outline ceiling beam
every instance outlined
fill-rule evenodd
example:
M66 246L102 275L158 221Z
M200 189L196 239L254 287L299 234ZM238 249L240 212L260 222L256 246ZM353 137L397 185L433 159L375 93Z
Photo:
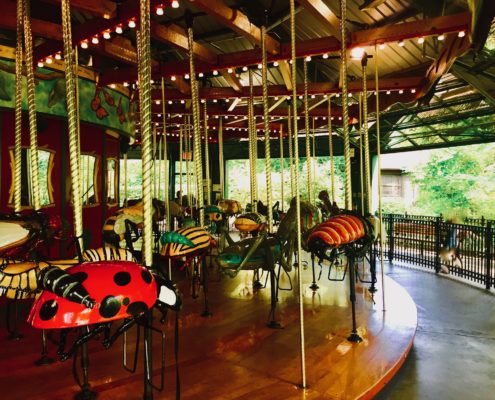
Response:
M359 10L363 11L372 9L377 7L385 2L387 0L365 0L363 4L360 7L359 5Z
M341 40L340 25L340 20L326 4L323 0L298 0L298 3L301 5L311 14L319 21L325 25L329 29L330 33L340 41Z
M462 55L469 49L471 42L467 33L463 38L459 38L457 34L449 34L446 39L443 47L438 57L433 62L426 72L426 76L424 82L420 91L418 91L418 98L422 97L428 93L435 84L444 74L448 72L450 68L458 57Z
M233 111L242 99L240 97L236 97L238 98L235 98L233 102L232 102L228 108L228 111L231 112Z
M382 27L356 31L351 34L351 43L350 47L372 46L376 43L384 43L416 38L462 31L468 32L471 24L471 13L466 12L457 14L431 18L391 25L387 25Z
M161 42L166 43L174 47L187 52L189 49L187 33L184 29L177 25L173 24L166 26L152 21L151 24L151 34L152 38ZM210 64L217 64L217 55L213 52L201 44L194 42L193 49L194 56L199 59Z
M214 99L220 100L225 99L248 98L250 94L248 87L244 87L240 93L229 87L204 87L199 89L199 95L201 99L213 100ZM381 92L389 90L394 91L403 90L408 93L412 90L418 90L424 77L416 76L418 77L393 78L381 79L379 83ZM309 82L308 85L308 95L319 95L337 93L340 91L337 84L332 82L314 83ZM268 97L274 97L291 96L292 92L288 90L284 85L268 85ZM350 93L356 93L362 91L362 84L359 80L348 83L348 89ZM187 99L181 93L170 91L167 95L167 100L180 100ZM253 93L254 97L262 97L262 86L253 86ZM298 95L304 95L304 85L298 84L296 88ZM152 94L153 99L157 99L161 98L161 92L153 89ZM368 80L369 87L374 87L374 80ZM390 96L385 97L390 98Z
M479 75L475 76L456 64L452 68L452 73L459 78L463 80L467 83L482 95L490 105L495 106L495 86L492 80L483 77Z
M280 105L287 100L285 96L282 96L272 104L269 108L269 112L271 112L277 108Z
M53 40L62 41L62 33L61 26L58 24L42 20L31 18L31 27L33 35L37 37L42 37ZM15 2L9 2L2 2L2 15L0 19L0 28L11 30L16 30L16 23L17 19L16 14L16 6Z
M469 30L471 18L469 13L464 13L404 23L389 26L358 31L351 34L352 40L348 47L361 47L375 44L375 41L382 43L422 36L434 35L442 33L455 32ZM214 65L198 62L196 68L198 72L208 73L214 70L219 70L260 64L262 58L260 49L251 49L232 53L218 54L218 63ZM333 36L299 41L296 46L297 57L315 56L327 53L340 52L340 42ZM162 64L159 72L160 76L168 77L172 75L183 75L189 72L187 63L174 61ZM135 80L136 73L135 69L124 69L120 71L113 71L109 74L101 78L107 84ZM268 54L268 62L287 60L291 59L291 51L290 44L285 43L280 46L280 53L276 55Z
M291 91L293 87L292 84L291 73L288 62L285 60L281 60L279 63L279 70L282 76L285 85L288 91Z
M250 22L248 17L240 11L231 8L225 4L223 0L189 0L193 5L216 19L221 23L243 36L247 38L252 42L260 46L261 44L261 29ZM278 54L280 50L280 43L268 35L266 37L266 48L268 53L274 54Z
M228 71L223 69L220 72L223 77L227 82L230 87L234 89L234 91L238 92L242 92L243 88L243 85L239 78L233 73L229 73Z
M126 23L130 18L139 18L139 1L135 0L129 0L120 4L119 11L114 19L95 18L79 25L74 25L72 29L72 44L77 45L82 41L86 39L90 39L92 36L101 34L104 31L109 29L113 30L117 25ZM48 56L53 55L62 50L62 43L50 41L37 46L34 50L34 58L35 62L45 58ZM151 9L161 3L171 3L167 0L162 1L158 0L150 0ZM62 31L61 26L58 28Z
M113 1L105 0L71 0L70 5L72 9L78 9L76 10L84 11L96 16L107 19L112 19L116 17L117 4ZM44 2L61 5L61 0L43 0Z

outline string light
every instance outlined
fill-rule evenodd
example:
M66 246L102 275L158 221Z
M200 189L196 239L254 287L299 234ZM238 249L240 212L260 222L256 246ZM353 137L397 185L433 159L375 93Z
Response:
M245 65L242 69L242 71L246 72L247 70L248 72L248 67L246 66Z
M199 79L200 78L204 77L204 73L202 72L201 71L198 75Z
M257 67L258 69L262 69L262 64L258 64Z
M190 79L190 76L187 72L184 76L184 77L186 80Z
M229 68L228 67L227 72L231 74L232 72L233 74L233 68Z
M379 45L379 49L382 50L386 49L385 48L385 44L383 43L382 43Z
M126 87L130 86L129 85L129 83L127 82L123 82L123 86Z
M425 38L423 37L419 37L418 40L418 44L423 44L425 42Z
M121 26L120 24L116 26L115 31L118 34L122 34L123 32L122 24Z
M277 97L276 95L274 98L275 101L278 101L279 99L278 95Z
M411 93L413 94L416 93L416 89L412 88L414 89L411 89Z
M386 92L387 95L390 95L391 93L390 89L389 91L388 89Z
M404 92L401 88L398 93L400 94L404 94L402 93Z
M173 9L174 8L179 8L179 1L177 0L173 0L171 5Z
M170 77L171 81L176 81L176 77L177 76L173 75Z
M162 16L164 13L163 4L161 4L157 6L155 11L157 15Z
M183 100L180 100L181 105L182 104L185 104L185 100L181 99Z
M169 100L168 103L169 105L173 104L172 100Z
M56 60L61 60L62 58L62 56L60 52L59 52L57 53L56 53L54 57L55 57Z
M44 65L42 61L38 61L37 66L40 68L42 68Z
M322 56L323 59L328 59L329 57L328 53L324 53Z
M116 85L113 83L109 85L110 88L115 89Z
M217 70L213 70L213 75L216 76L218 75L218 71Z
M213 99L213 103L217 103L219 101L217 99Z
M311 56L307 56L305 59L306 62L310 62L311 60Z
M53 61L51 57L47 57L45 60L46 64L52 64Z
M88 42L87 40L83 40L80 44L80 45L82 49L87 49L88 47Z
M364 48L359 47L355 47L351 49L351 58L357 60L358 60L362 59L365 53L365 52Z
M458 37L461 38L465 37L466 33L464 30L463 31L459 31L458 33Z
M161 103L161 100L155 100L155 104L158 105L162 104Z
M398 43L399 47L404 47L405 45L404 41L402 40L401 39Z
M132 29L136 28L136 21L134 19L130 19L128 22L128 27Z
M439 41L443 41L445 39L445 35L444 34L440 34L437 38Z
M274 67L278 67L279 65L278 61L274 61L273 65Z
M312 96L311 94L311 99L315 99L316 96L313 94Z
M105 30L102 35L104 39L106 39L107 40L111 38L111 34L110 30Z

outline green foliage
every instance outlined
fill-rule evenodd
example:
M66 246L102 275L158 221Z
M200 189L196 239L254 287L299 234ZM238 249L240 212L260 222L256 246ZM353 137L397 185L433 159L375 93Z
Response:
M488 218L495 218L495 160L494 156L495 144L451 148L433 151L429 161L414 171L410 171L414 182L418 185L419 195L414 212L419 212L427 214L459 215L477 217L484 216Z

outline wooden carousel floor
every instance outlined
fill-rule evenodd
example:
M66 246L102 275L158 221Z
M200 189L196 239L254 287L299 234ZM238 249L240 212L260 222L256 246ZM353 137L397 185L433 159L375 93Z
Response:
M308 389L302 390L298 386L301 382L297 288L281 293L277 316L284 329L273 330L266 327L269 308L269 287L253 293L251 272L244 272L234 279L224 277L220 280L212 273L209 293L212 316L208 318L199 317L203 305L202 298L193 300L189 293L188 281L182 278L180 285L183 290L185 303L180 316L180 372L182 399L271 399L342 399L371 398L388 382L405 360L413 341L417 323L417 316L415 304L404 289L392 280L386 277L386 312L382 313L381 286L373 302L366 285L357 285L357 317L359 334L364 338L363 343L353 344L347 341L351 328L348 282L328 282L325 270L316 293L309 289L311 270L303 270L307 377ZM8 341L5 330L0 331L0 387L2 399L70 399L78 389L74 382L71 371L71 361L38 367L32 363L39 356L40 334L23 323L20 328L25 338L19 341ZM142 399L143 375L141 357L138 370L134 375L124 371L121 365L122 349L120 340L110 350L104 350L100 342L92 341L90 345L90 382L99 399ZM162 393L155 393L155 399L175 399L175 362L173 352L174 317L163 326L166 333L166 388ZM154 352L155 372L158 379L160 344L157 336L154 340ZM281 287L288 287L290 283L287 276L281 276ZM54 346L50 345L50 352L54 357ZM290 276L295 287L295 280L293 272ZM22 319L25 311L21 310Z

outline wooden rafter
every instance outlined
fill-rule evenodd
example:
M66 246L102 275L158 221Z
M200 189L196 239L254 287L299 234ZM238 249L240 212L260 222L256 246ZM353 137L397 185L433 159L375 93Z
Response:
M185 30L178 25L172 24L167 26L152 22L151 25L151 34L154 39L172 46L181 50L187 51L189 50L187 34ZM217 55L213 52L201 44L194 42L193 48L194 56L199 59L210 64L217 64Z
M87 12L99 17L107 19L111 19L115 18L116 14L117 7L116 3L108 0L71 0L70 4L71 8ZM55 4L60 4L62 0L42 0L48 3Z
M223 0L190 0L193 5L216 19L220 22L256 44L261 46L261 29L250 22L248 17L240 11L231 8L225 4ZM267 52L273 54L278 54L280 51L280 46L278 42L267 34L266 43Z
M226 70L220 70L221 74L227 82L229 86L237 92L241 92L243 89L243 85L239 78L234 74L230 73Z
M340 21L332 10L327 6L323 0L298 0L299 5L300 4L318 20L324 24L330 31L330 33L340 41L341 40L340 27Z
M359 5L359 10L363 11L372 9L377 7L385 2L387 0L365 0L363 4L360 7Z
M292 84L291 73L288 62L285 60L281 60L279 63L279 70L282 76L285 85L288 91L292 91Z

